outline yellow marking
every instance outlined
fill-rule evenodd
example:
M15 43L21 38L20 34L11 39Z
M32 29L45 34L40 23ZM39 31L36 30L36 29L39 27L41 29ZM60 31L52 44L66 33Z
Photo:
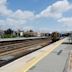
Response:
M68 67L70 72L72 69L72 51L70 51L69 62Z
M36 57L32 57L32 58L26 61L27 63L34 59Z
M68 38L65 38L65 39L58 41L53 44L49 45L47 49L45 49L45 51L40 52L37 56L32 58L32 60L28 61L25 65L19 72L26 72L32 67L36 64L42 59L49 54L62 43Z

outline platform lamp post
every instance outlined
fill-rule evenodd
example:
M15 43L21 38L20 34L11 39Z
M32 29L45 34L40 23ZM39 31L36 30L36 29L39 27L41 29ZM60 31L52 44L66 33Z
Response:
M72 31L70 34L70 43L72 43Z
M68 26L65 24L66 36L68 32ZM71 33L68 38L68 41L70 44L71 40Z
M66 24L66 30L68 34L69 33L69 34L68 38L69 39L69 43L72 43L72 32L68 33L70 32L68 30L68 26Z

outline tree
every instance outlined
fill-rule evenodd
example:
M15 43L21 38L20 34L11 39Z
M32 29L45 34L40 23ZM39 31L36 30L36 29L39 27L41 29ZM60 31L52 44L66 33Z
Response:
M3 32L6 34L12 34L13 33L13 29L12 31L10 28L6 30Z
M33 30L29 30L29 32L35 32Z

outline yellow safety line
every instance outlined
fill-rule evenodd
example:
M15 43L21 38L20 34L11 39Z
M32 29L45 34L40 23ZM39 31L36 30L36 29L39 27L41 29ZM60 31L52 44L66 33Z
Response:
M65 37L65 39L58 41L53 44L49 45L47 49L44 51L40 52L40 54L38 54L35 58L34 56L31 60L30 58L30 61L27 61L27 62L23 68L23 69L19 71L21 72L26 72L32 67L36 64L42 59L49 54L62 43L67 39Z
M69 59L68 66L68 70L71 71L72 69L72 51L70 51Z

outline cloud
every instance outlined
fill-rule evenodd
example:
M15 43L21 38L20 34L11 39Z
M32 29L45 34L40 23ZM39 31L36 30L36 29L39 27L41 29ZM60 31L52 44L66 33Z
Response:
M40 13L40 14L36 16L38 17L43 17L41 16L46 17L50 17L57 18L61 18L63 13L64 12L72 8L72 5L67 1L69 0L61 0L63 1L58 1L49 6L41 12Z
M20 19L18 20L10 18L7 18L3 20L0 20L0 23L4 30L5 29L13 27L11 28L16 29L20 29L21 28L22 29L23 28L25 23L26 23L26 20L22 20Z
M12 17L16 18L17 19L29 19L35 16L34 15L31 11L26 11L18 10L14 13L13 13Z
M12 14L13 12L13 11L7 8L7 0L0 0L0 15L3 16L8 16Z
M67 26L71 27L69 26L72 26L72 17L65 17L63 16L64 12L69 11L67 10L72 10L72 4L68 2L70 1L66 0L61 0L63 1L58 1L47 7L47 8L40 12L41 13L37 15L37 18L44 17L49 17L47 18L51 17L55 19L56 18L58 23L62 25L60 26L66 27ZM55 29L54 28L54 30L55 30Z
M2 19L0 20L0 25L3 25L4 27L6 26L6 27L11 25L11 26L15 26L17 28L19 26L20 28L23 27L24 24L30 19L34 17L34 13L30 11L26 11L27 10L24 11L19 9L15 11L12 10L7 7L7 2L8 0L0 0L0 15L1 17L5 17L5 19ZM6 25L4 26L4 25ZM22 25L22 26L21 26Z
M5 16L18 19L28 19L34 16L34 13L30 11L23 11L19 9L15 11L15 12L10 9L8 9L7 4L7 0L0 0L0 14L1 16Z
M23 28L21 27L26 28L22 26L25 26L23 25L27 23L27 21L31 20L32 21L37 18L41 19L39 18L44 17L49 17L56 18L58 21L59 22L63 24L70 24L70 26L72 22L72 18L68 17L70 18L67 18L63 17L63 13L69 10L70 9L72 9L72 4L69 3L68 0L65 0L57 1L51 5L50 5L45 9L40 12L40 13L35 15L34 12L26 10L23 10L19 9L15 11L12 10L7 7L7 1L9 0L0 0L0 16L6 17L4 18L6 19L1 19L0 22L0 24L2 24L6 26L8 25L11 26L9 25L14 26L17 28ZM28 28L27 26L26 29Z
M36 18L43 17L47 17L60 18L62 17L62 13L70 9L71 7L72 9L72 5L67 1L69 0L66 0L58 1L49 6L38 14L36 15L31 11L25 11L27 10L24 11L19 9L15 11L15 12L10 9L8 9L7 4L7 0L0 0L0 15L2 16L6 16L10 18L17 19L19 20L20 19L26 20Z
M63 24L68 26L72 26L72 17L64 17L60 19L57 21Z

